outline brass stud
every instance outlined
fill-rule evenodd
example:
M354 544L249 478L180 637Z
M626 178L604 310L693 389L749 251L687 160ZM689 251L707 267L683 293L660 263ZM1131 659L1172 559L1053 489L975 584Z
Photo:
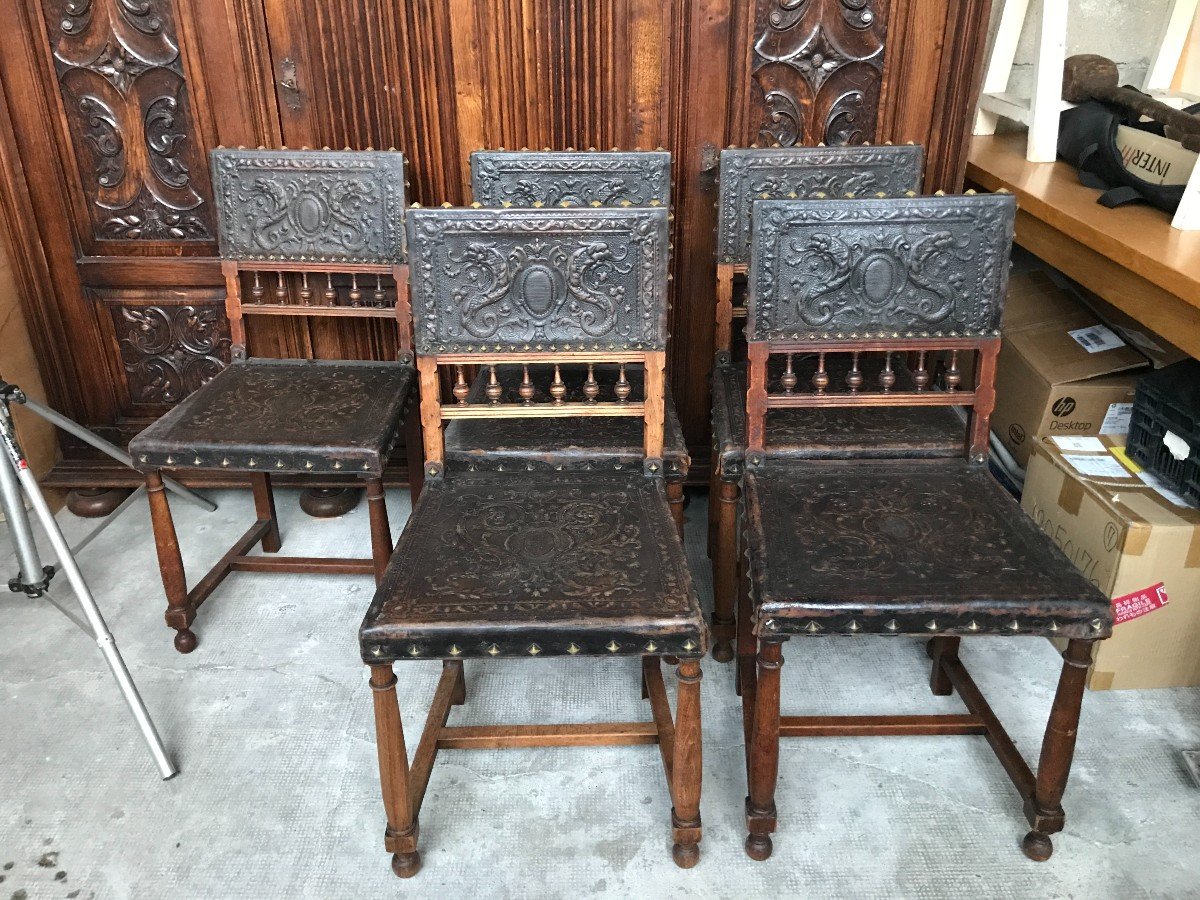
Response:
M814 621L809 621L805 628L806 631L811 634L815 634L822 630L820 625Z
M452 644L448 651L451 656L456 657L462 654L461 649L457 647L457 645Z
M339 470L343 467L341 462L339 461L334 461L333 466L334 470Z
M936 620L932 620L924 626L932 632L936 632L938 629L938 625Z
M616 644L615 640L610 640L610 642L606 645L606 649L612 653L616 653L620 649L620 645Z
M1007 627L1014 632L1020 631L1020 626L1018 621L1014 620Z
M977 632L980 630L980 626L973 620L968 624L968 630L973 632Z
M697 645L690 638L684 643L683 648L684 650L690 652L696 649Z
M372 654L377 657L382 656L382 648L377 645L372 648Z
M494 657L500 653L500 650L494 642L487 650L488 654Z
M421 651L419 649L416 645L411 645L408 651L408 653L411 657L415 657L419 656Z
M248 461L248 466L252 468L256 467L257 463L255 459L251 457Z
M532 643L528 649L528 653L533 656L535 656L541 652L540 646L536 643Z
M276 469L281 469L285 467L285 463L281 460L277 460L275 464Z
M193 461L194 465L198 465L196 466L202 465L202 461L201 457L197 456L196 456Z
M895 632L898 630L898 626L897 622L893 619L886 623L885 627L888 631Z
M578 654L580 652L580 648L573 642L567 647L567 652L572 655Z
M148 456L144 454L143 454L139 456L139 458L140 462L145 463L148 461Z
M1056 632L1060 629L1057 623L1053 621L1050 622L1049 629L1052 632Z
M658 650L658 646L652 640L646 645L645 650L650 653L653 653Z
M853 632L857 632L860 627L856 621L857 620L851 620L847 627L849 631Z
M222 466L227 467L231 464L228 458L223 458L221 464Z
M1095 631L1101 631L1103 628L1103 624L1102 620L1098 619L1094 619L1091 624L1092 629Z
M313 463L310 461L306 461L305 464L305 468L311 470L313 467Z
M175 461L173 457L169 455L166 459L166 464L168 465L172 465Z

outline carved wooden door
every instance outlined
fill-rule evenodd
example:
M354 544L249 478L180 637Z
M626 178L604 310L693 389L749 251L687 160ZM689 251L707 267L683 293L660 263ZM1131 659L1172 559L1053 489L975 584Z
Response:
M968 114L976 92L989 0L406 0L13 0L0 43L0 212L51 402L68 414L122 442L220 369L230 353L205 156L216 145L397 147L410 158L411 196L423 204L467 201L469 152L482 147L666 148L674 154L674 289L669 376L699 478L708 457L708 385L713 340L714 182L717 150L729 144L915 140L928 146L927 190L961 184ZM366 323L263 320L252 323L249 350L260 355L385 358L392 350L389 334ZM50 483L68 487L135 482L132 476L68 440Z

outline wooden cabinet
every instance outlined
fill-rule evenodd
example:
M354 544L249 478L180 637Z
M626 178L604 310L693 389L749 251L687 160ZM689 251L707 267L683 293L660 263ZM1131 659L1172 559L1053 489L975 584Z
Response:
M960 187L965 164L966 130L977 84L991 0L296 0L14 0L0 37L0 211L27 320L52 403L70 416L123 442L228 362L229 348L206 155L216 145L400 148L411 160L411 197L424 204L467 201L469 152L481 147L667 148L675 159L674 282L669 373L699 478L708 456L708 373L712 357L715 169L718 148L757 141L790 144L917 141L928 145L927 189ZM263 355L363 358L390 353L390 344L367 323L262 319L251 324L250 352ZM129 474L70 440L50 480L61 487L134 483Z

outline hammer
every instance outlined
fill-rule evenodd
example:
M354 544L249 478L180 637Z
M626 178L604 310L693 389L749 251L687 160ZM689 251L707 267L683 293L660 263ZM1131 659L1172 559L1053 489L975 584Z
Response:
M1119 86L1118 66L1108 58L1092 54L1080 54L1069 57L1064 63L1063 99L1072 103L1082 103L1092 99L1113 103L1165 125L1166 135L1191 150L1200 151L1200 118L1174 108L1133 89Z

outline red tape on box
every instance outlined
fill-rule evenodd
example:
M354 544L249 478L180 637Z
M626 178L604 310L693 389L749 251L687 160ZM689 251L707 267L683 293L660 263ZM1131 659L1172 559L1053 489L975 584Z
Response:
M1169 600L1164 586L1162 582L1132 593L1113 599L1114 617L1114 624L1120 624L1138 618L1154 611L1166 605Z

